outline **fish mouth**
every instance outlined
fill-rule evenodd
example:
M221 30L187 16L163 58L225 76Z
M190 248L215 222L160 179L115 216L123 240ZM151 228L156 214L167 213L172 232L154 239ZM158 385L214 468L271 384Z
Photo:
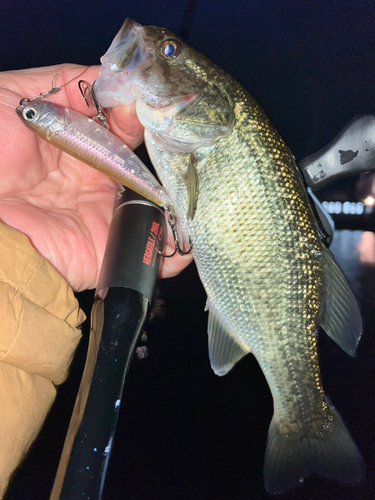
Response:
M101 58L101 69L95 84L95 91L100 103L104 107L111 107L121 104L131 104L136 98L133 88L135 76L141 65L143 68L152 63L143 43L143 26L132 20L133 19L126 18L120 30L112 42L108 50Z
M139 86L137 79L138 72L146 69L152 65L153 50L145 45L146 32L144 27L131 19L127 18L106 52L101 58L101 67L99 75L95 83L95 92L101 105L105 108L128 104L140 99L147 107L156 111L160 111L164 114L172 114L188 104L196 96L192 94L175 98L162 97L150 94Z
M155 94L146 87L140 77L140 73L147 72L154 62L155 55L153 44L145 40L149 35L147 30L151 27L144 27L131 19L127 18L105 54L101 59L102 66L98 77L95 83L95 92L100 103L105 109L118 105L128 105L135 101L138 118L145 127L156 132L167 132L175 116L196 99L199 93L190 92L185 95L173 96L168 96L163 93L163 89ZM163 28L157 28L160 33L165 33Z
M139 47L142 38L143 26L130 18L126 18L119 32L113 41L107 52L101 59L102 63L107 61L111 62L111 71L114 73L120 72L124 70L131 71L137 67L141 61L139 52L138 57L134 57L136 52Z
M23 112L25 108L25 106L23 103L22 105L20 104L15 110L17 114L19 117L19 118L23 119Z

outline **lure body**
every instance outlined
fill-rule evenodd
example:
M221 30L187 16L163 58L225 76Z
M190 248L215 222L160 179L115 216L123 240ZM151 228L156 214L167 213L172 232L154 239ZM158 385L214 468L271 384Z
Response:
M158 205L162 207L167 207L171 204L169 198L159 183L137 156L111 132L93 120L71 109L43 100L37 100L22 104L16 110L19 117L31 130L45 140L63 151L103 173Z

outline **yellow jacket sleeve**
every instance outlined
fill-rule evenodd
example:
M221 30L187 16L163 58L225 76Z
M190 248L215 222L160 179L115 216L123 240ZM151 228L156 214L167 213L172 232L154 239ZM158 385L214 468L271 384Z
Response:
M11 474L20 462L38 433L54 400L56 391L55 386L65 380L75 350L80 340L79 326L85 319L71 288L58 272L40 255L34 249L26 236L0 223L0 416L0 499L3 496Z

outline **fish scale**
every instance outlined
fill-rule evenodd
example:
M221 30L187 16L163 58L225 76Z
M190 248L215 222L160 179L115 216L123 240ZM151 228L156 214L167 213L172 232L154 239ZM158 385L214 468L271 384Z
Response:
M342 274L324 245L299 172L292 154L254 98L233 78L164 28L145 27L126 19L122 29L102 59L102 68L96 84L97 94L103 106L107 107L136 100L137 115L145 128L145 141L152 162L170 198L186 239L191 238L196 265L207 295L209 351L212 368L219 375L224 375L249 351L255 355L270 387L274 402L274 414L269 430L264 469L265 486L269 493L282 493L295 486L305 477L317 473L345 482L359 480L363 474L363 460L341 419L324 395L318 361L316 330L319 325L349 354L354 354L361 332L361 320L358 306ZM137 59L132 59L135 37ZM125 69L121 65L123 60L131 61Z
M297 184L296 191L300 182L297 170L288 168L279 159L284 153L275 146L281 142L274 131L259 127L255 137L250 138L250 150L267 149L263 142L270 143L278 163L272 164L268 155L254 154L241 158L247 130L243 125L243 117L229 138L221 140L217 163L214 155L202 170L221 171L216 183L212 183L212 176L202 174L197 165L201 193L194 221L185 221L186 203L175 207L185 233L191 237L194 247L194 255L201 278L213 303L221 303L218 294L232 298L221 309L230 330L236 333L244 345L254 352L264 351L263 344L272 349L275 343L270 337L269 332L261 332L254 348L241 333L248 329L238 318L235 303L247 305L245 313L254 320L254 311L260 311L258 323L264 325L273 324L273 329L277 330L274 314L278 310L279 322L284 323L289 321L289 317L284 318L283 301L275 291L290 273L292 282L295 275L299 281L307 282L305 268L310 272L311 266L304 263L312 258L305 252L301 253L301 265L296 269L290 269L289 254L285 263L282 257L282 239L295 241L293 232L303 241L314 240L318 251L322 245L314 234L307 205L296 204L295 209L285 210L285 197L288 201L294 194L289 192L288 184ZM282 294L287 304L293 304L295 313L301 320L309 314L303 312L304 302L289 300L285 290ZM249 210L246 198L239 195L244 180L254 187L250 193L253 209ZM161 174L162 182L173 200L179 199L170 183L171 176ZM239 203L232 204L235 213L226 212L222 199L232 199L235 192ZM267 183L275 184L275 165L279 170L281 179L285 177L290 181L277 183L275 189L267 191ZM273 206L281 203L281 212L286 216L275 222ZM316 305L310 292L309 309L320 309L321 299ZM279 279L275 274L275 259L282 266ZM261 366L267 377L269 362L266 356ZM228 149L231 163L236 165L234 173L232 166L223 159ZM297 230L284 231L290 222L298 226ZM264 306L264 295L272 299L266 309ZM301 234L301 226L306 226L309 235ZM270 252L269 243L273 239L276 247ZM262 303L248 310L248 303ZM240 151L238 162L235 154L237 146ZM218 194L211 200L214 193L220 193L221 201L217 201ZM299 253L299 248L294 244L293 253ZM316 315L313 310L310 315L313 322ZM212 252L213 246L218 246L219 251ZM239 285L239 281L246 282L246 287ZM249 219L256 220L253 225L249 225ZM248 260L242 256L241 251L248 255ZM288 328L287 339L293 333ZM239 226L246 227L246 231L239 230ZM209 186L205 185L206 176L209 180ZM228 268L228 259L234 264ZM243 128L237 134L237 127ZM315 333L315 323L311 326ZM223 163L229 168L223 169ZM268 378L273 379L272 372ZM291 157L284 155L289 161ZM179 192L185 188L180 186ZM218 268L223 272L218 274Z

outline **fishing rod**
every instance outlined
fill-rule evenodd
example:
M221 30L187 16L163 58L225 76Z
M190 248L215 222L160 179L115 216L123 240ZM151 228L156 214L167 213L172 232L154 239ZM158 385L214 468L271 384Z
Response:
M161 259L160 249L164 248L167 231L163 209L130 190L125 190L112 219L105 254L91 313L90 339L85 367L64 445L50 500L70 500L83 497L88 500L101 500L116 428L125 378L151 302Z
M168 196L158 182L134 153L109 131L105 115L91 86L82 79L79 83L79 88L88 106L93 105L97 114L92 120L75 111L44 100L57 92L72 79L59 87L54 86L54 77L51 89L31 99L23 98L15 111L27 127L45 140L63 151L97 169L129 188L121 196L111 223L108 240L91 313L90 338L85 366L51 495L50 500L81 498L101 499L115 432L125 379L138 337L146 319L162 257L169 257L162 254L167 234L163 207L168 207L169 221L174 238L176 249L172 256L178 251L182 255L186 254L179 246L176 224Z

